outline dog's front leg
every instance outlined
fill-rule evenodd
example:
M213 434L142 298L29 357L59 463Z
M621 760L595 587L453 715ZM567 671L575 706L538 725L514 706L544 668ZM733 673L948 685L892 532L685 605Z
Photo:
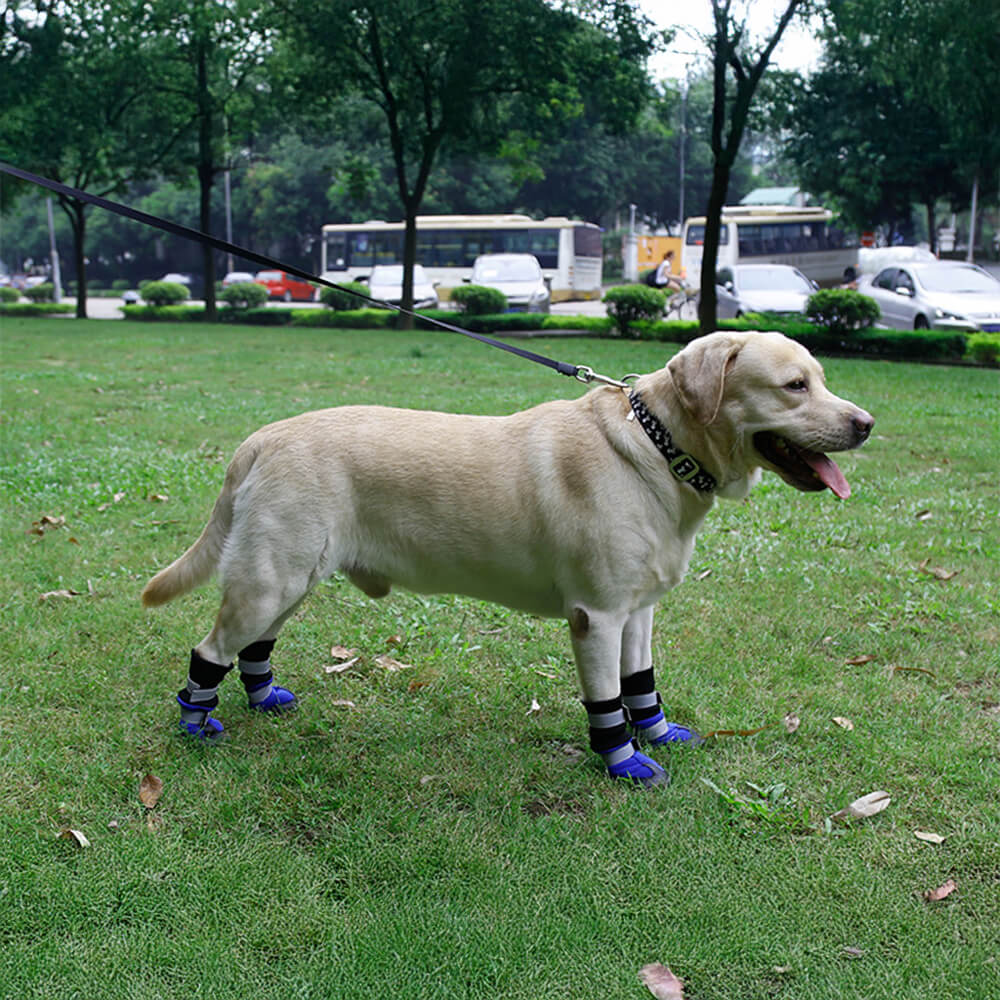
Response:
M640 752L628 733L622 699L621 668L628 614L601 612L578 606L573 608L568 617L576 662L583 695L583 704L588 714L590 747L602 757L612 777L626 779L646 787L669 783L669 777L662 767Z
M662 700L656 688L652 660L651 637L654 607L648 606L633 613L626 622L623 630L621 654L621 693L627 720L635 737L644 742L655 745L677 742L693 746L704 741L700 735L688 727L667 721L661 708Z

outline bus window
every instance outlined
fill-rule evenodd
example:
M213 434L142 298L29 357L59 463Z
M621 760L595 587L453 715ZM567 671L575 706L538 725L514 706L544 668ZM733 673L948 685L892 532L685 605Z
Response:
M325 268L330 271L342 271L347 269L348 265L347 241L346 234L342 232L327 233L326 246Z
M689 226L686 235L686 244L693 246L700 246L704 244L705 234L705 226L700 224ZM723 224L720 229L720 245L728 245L729 225Z
M574 231L574 256L593 257L602 257L602 238L600 230L582 227L577 227Z

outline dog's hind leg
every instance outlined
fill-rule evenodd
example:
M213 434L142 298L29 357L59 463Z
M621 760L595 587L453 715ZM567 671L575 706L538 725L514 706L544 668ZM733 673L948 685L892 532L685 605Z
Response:
M579 677L583 691L583 703L588 715L590 747L603 758L611 777L625 779L646 787L669 783L669 777L660 765L640 752L634 741L629 738L623 706L619 671L627 616L591 611L582 607L574 607L568 617Z
M313 582L307 575L295 581L285 580L280 588L270 583L268 574L254 573L237 574L230 571L224 583L223 598L215 623L210 633L192 650L191 665L186 686L178 693L177 700L181 707L181 728L183 733L203 739L215 739L223 734L223 726L210 715L218 703L217 688L231 668L234 656L239 655L240 671L251 708L264 712L286 711L296 704L292 692L273 684L270 661L270 654L281 625L290 617L311 588Z
M638 610L630 616L623 629L621 659L621 680L623 707L634 736L644 742L656 745L675 743L694 745L703 742L702 737L690 728L667 721L661 708L662 700L656 688L652 660L651 637L654 608L650 606Z

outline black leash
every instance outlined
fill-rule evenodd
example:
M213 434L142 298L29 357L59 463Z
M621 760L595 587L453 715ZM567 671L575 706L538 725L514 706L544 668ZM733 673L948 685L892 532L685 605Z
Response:
M202 232L35 174L0 161L0 171L43 187L63 196L92 204L113 213L186 239L201 243L256 263L266 268L285 271L301 279L345 292L373 305L417 318L445 330L462 335L550 368L560 374L575 378L586 383L594 381L625 388L626 383L597 374L590 368L557 361L429 316L420 315L396 305L376 299L366 294L311 274L304 270Z

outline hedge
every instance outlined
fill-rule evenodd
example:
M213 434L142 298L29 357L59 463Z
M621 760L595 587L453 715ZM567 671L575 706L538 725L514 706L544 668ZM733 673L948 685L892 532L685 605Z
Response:
M462 317L493 315L502 314L507 307L507 297L502 291L490 287L472 284L455 287L451 294L451 299L457 306Z
M48 315L62 315L75 313L75 305L68 303L40 302L14 302L12 303L0 303L0 315L10 317L32 317Z
M976 363L992 367L1000 367L1000 332L979 332L969 335L967 345L967 356Z

